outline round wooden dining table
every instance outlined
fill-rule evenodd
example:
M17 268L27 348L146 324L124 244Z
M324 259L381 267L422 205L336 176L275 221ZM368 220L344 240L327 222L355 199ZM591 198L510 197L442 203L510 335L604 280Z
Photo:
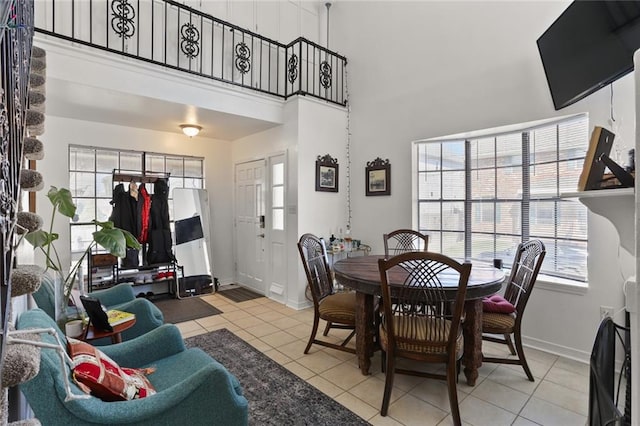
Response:
M359 366L363 374L368 375L374 348L374 298L381 295L381 287L380 274L377 261L385 256L366 256L345 258L334 263L333 267L335 278L340 284L355 290L357 302L356 317L356 350ZM463 324L464 344L464 352L463 359L465 375L470 386L474 386L478 375L478 370L482 363L482 297L498 293L505 279L505 275L503 271L485 263L478 262L473 264L467 287L465 302L465 319ZM451 283L447 285L445 276L443 284L445 289L449 288L453 295L457 290L457 276L451 275Z

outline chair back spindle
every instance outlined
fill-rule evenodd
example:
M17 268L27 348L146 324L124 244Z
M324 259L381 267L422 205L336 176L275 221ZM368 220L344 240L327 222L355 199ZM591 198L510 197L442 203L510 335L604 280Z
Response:
M423 251L428 251L428 235L409 229L399 229L383 235L384 248L386 257L389 257L408 252Z

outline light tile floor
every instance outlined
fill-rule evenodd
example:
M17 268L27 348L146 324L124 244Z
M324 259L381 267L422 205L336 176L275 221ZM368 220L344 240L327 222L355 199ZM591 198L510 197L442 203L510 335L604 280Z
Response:
M384 385L384 375L381 371L379 352L372 361L372 374L366 377L361 374L354 355L314 345L307 355L302 354L309 337L313 316L313 308L297 311L266 298L261 298L239 303L235 303L217 293L201 297L221 310L223 314L177 324L185 338L222 328L228 329L286 368L374 425L452 425L445 382L396 374L388 416L382 417L379 413ZM458 385L459 403L463 424L476 426L525 425L586 425L588 412L588 365L532 349L525 349L529 364L537 381L529 382L520 366L484 364L479 371L480 376L475 387L467 386L462 373ZM503 355L507 353L506 346L485 342L482 349L487 353ZM340 336L340 330L332 330L331 334Z

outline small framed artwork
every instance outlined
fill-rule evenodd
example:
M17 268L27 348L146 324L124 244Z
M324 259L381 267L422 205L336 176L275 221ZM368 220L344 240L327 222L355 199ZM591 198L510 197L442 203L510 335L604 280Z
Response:
M390 164L388 159L383 160L379 157L370 162L367 162L366 169L366 196L391 195L390 178Z
M339 171L338 160L333 158L328 154L324 156L318 156L316 162L316 184L315 191L334 192L338 192L338 182Z

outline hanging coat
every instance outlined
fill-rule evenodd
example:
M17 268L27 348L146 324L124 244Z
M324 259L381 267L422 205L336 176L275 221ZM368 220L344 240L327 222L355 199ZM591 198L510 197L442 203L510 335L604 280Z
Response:
M174 260L170 227L168 200L168 194L169 188L167 179L158 179L154 185L154 193L151 198L150 216L148 240L149 246L147 254L147 264L169 263Z
M138 206L139 222L139 227L140 231L137 237L139 242L143 244L147 243L149 227L150 217L151 197L147 191L144 183L142 183L139 188Z
M111 203L113 207L109 220L113 222L115 226L129 232L133 235L138 235L139 230L138 225L137 201L130 195L129 191L125 191L124 184L118 184L113 191ZM135 249L127 248L125 257L121 261L121 266L125 268L136 268L139 264L139 251Z
M114 188L111 202L109 203L113 205L111 217L108 219L113 222L115 226L130 232L134 235L137 235L137 223L136 202L125 189L123 184L119 184Z

